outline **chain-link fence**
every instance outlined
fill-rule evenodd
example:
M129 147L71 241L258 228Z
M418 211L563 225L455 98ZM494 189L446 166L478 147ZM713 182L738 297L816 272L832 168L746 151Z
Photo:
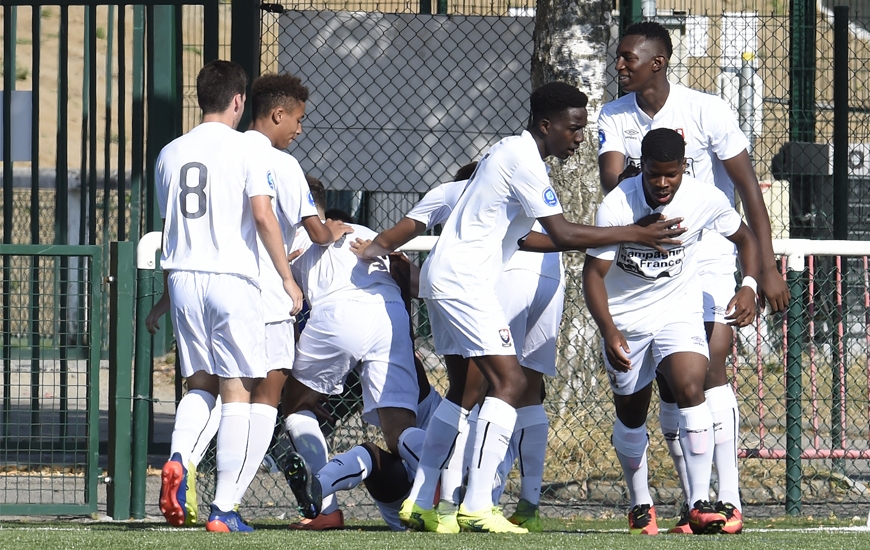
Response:
M331 206L341 206L361 222L379 231L397 221L427 189L450 178L457 167L478 157L499 138L520 132L526 123L534 6L433 4L384 5L321 3L266 5L262 16L262 71L288 71L301 76L311 89L303 135L291 149L306 171L322 179L330 190ZM853 515L855 507L867 504L870 449L868 409L868 274L865 257L812 256L801 280L807 293L795 296L801 313L795 320L768 314L736 335L730 366L731 381L740 401L741 492L751 515L785 514L788 445L786 411L789 400L786 371L790 337L797 329L801 370L796 392L804 418L799 439L802 473L799 484L804 513ZM669 79L725 98L752 143L751 154L771 218L774 239L834 237L832 150L834 130L833 13L823 7L813 19L814 59L797 61L791 46L790 14L780 6L759 6L756 12L726 13L726 6L659 4L657 19L671 31L676 49L670 63ZM551 422L542 500L545 513L607 515L628 505L627 492L610 440L613 412L610 391L599 353L599 336L582 304L578 317L563 320L556 377L547 380L547 409ZM864 162L868 105L868 37L866 21L852 12L849 19L849 239L863 238L870 157ZM674 514L682 497L659 427L657 405L649 412L651 487L661 515ZM243 504L251 517L293 515L294 502L276 468L256 478ZM361 422L352 397L338 403L337 423L327 428L332 454L379 435ZM424 309L418 303L414 312L417 351L424 359L431 382L443 393L447 376L440 358L434 354ZM811 131L796 132L793 112L794 63L811 64ZM347 517L376 517L370 498L360 489L338 496ZM211 466L208 458L200 470L204 502L211 498ZM271 456L279 465L288 445L278 429ZM569 285L566 302L583 304L578 285ZM505 500L517 500L518 478L511 477ZM610 100L616 95L615 77L606 94ZM418 14L449 13L451 18Z

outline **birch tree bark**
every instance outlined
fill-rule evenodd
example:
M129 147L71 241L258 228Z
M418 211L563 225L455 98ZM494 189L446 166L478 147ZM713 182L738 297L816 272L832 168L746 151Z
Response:
M606 0L537 0L534 48L531 72L533 89L551 81L561 81L574 85L589 96L589 123L585 142L574 156L566 161L550 160L551 178L569 221L593 225L597 207L602 197L597 164L597 130L594 123L605 96L606 54L611 24L610 2ZM581 278L584 255L579 253L565 253L563 260L566 270L566 287L565 310L558 343L558 388L551 387L550 401L558 399L560 418L567 418L566 412L577 414L585 410L600 408L587 406L597 390L595 374L602 371L598 332L582 299Z

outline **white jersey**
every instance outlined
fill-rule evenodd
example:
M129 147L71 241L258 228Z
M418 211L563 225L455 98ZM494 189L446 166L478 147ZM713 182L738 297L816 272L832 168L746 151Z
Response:
M256 281L259 276L256 229L253 219L250 197L263 195L274 196L274 179L267 165L262 160L262 152L244 135L222 123L207 121L164 147L157 159L155 177L158 203L164 222L161 267L165 270L179 270L242 275Z
M596 226L611 227L629 225L650 214L660 213L668 218L683 217L681 225L688 230L680 236L681 245L667 247L667 252L663 254L652 248L631 243L586 250L588 255L613 262L604 280L608 295L609 310L616 326L622 331L632 334L652 334L661 328L662 314L671 319L687 319L693 314L700 316L703 302L700 278L696 276L698 257L711 231L728 237L740 228L741 218L723 193L689 176L684 176L680 187L669 204L654 209L648 205L644 195L642 179L643 175L625 180L603 199L597 213Z
M555 191L550 186L547 170L533 137L525 130L521 135L505 138L492 147L479 163L456 206L443 226L442 233L422 269L420 279L420 297L442 299L477 296L482 292L491 293L508 260L518 248L517 240L529 232L536 218L563 213Z
M350 248L350 242L356 238L373 239L377 234L366 227L354 224L348 224L354 229L353 233L344 236L333 244L326 246L313 245L304 230L298 231L294 249L301 249L306 251L291 263L291 270L312 309L324 303L340 301L353 301L370 303L403 302L399 287L390 274L388 261L382 258L376 258L370 261L361 261Z
M257 131L251 130L245 133L255 146L263 149L263 158L272 174L275 187L275 200L272 205L282 231L285 248L285 253L294 250L293 245L297 227L305 217L318 216L305 176L297 160L292 156L273 147L268 137ZM264 322L269 323L292 319L290 312L293 306L292 300L283 288L283 283L264 245L258 237L260 280L264 309Z
M713 184L725 194L732 206L734 205L734 186L721 161L733 158L749 147L749 141L742 132L729 106L721 98L674 83L669 83L671 89L664 105L653 119L637 106L636 93L630 93L603 106L598 118L599 136L599 155L614 151L625 155L625 162L640 167L641 141L650 130L658 128L670 128L681 134L686 144L687 174L705 183ZM704 257L710 258L735 254L732 243L714 236L705 250Z
M506 261L505 271L520 269L536 273L541 276L557 280L564 284L564 268L562 262L562 256L561 252L542 253L518 250ZM547 233L537 220L531 230L545 234Z

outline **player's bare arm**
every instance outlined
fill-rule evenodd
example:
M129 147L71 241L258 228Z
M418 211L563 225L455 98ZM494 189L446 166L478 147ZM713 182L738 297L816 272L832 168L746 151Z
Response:
M645 246L652 247L664 253L664 245L678 245L682 242L676 238L687 230L678 226L682 218L655 221L646 226L642 226L638 224L616 227L598 227L572 223L567 221L561 213L537 219L547 232L553 243L562 250L577 250L632 242Z
M339 239L345 234L353 232L353 228L349 225L339 220L329 220L323 221L317 216L309 216L302 219L302 223L306 230L312 243L325 246L333 243Z
M163 292L159 300L153 306L146 317L146 327L149 333L153 335L160 329L159 321L160 318L169 311L170 303L170 298L168 290L168 284L169 270L164 270L163 277L164 277L163 288Z
M615 151L611 151L602 154L598 157L598 161L600 173L600 179L603 192L606 194L613 190L621 180L620 176L623 172L625 168L625 154Z
M743 204L749 226L756 237L759 244L762 264L758 280L758 291L759 305L763 309L767 301L773 311L782 311L787 307L790 297L788 288L780 272L773 252L770 220L748 152L745 150L735 157L723 161L723 165L734 184Z
M751 323L756 318L756 306L757 302L756 289L753 285L760 273L760 248L756 237L748 226L741 222L740 228L732 235L727 238L737 246L740 268L744 278L743 283L726 308L726 319L729 325L743 327Z
M292 315L298 314L302 308L303 295L291 274L288 263L280 227L271 206L271 197L267 195L260 195L249 198L252 207L253 217L258 234L283 282L284 288L293 301Z
M373 240L357 239L349 245L354 253L363 260L370 260L376 257L387 255L391 253L414 238L424 233L426 229L425 224L404 216L396 225L379 233Z
M631 352L624 337L614 323L609 310L607 292L604 279L613 261L587 256L584 265L582 277L584 299L602 335L606 357L613 368L622 372L626 372L631 369L631 363L625 352Z

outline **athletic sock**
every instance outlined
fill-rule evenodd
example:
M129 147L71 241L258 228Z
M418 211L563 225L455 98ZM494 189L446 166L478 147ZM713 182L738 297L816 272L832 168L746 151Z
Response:
M737 432L739 424L739 411L737 401L731 386L726 384L705 391L706 402L713 419L714 443L714 453L713 458L718 478L718 500L733 504L738 510L742 511L739 490L739 477L737 453Z
M497 469L504 459L507 451L517 418L516 409L504 401L494 397L486 397L479 413L475 436L474 452L469 470L467 489L462 504L468 512L477 512L481 510L488 510L493 506L492 497L492 484Z
M649 490L648 477L648 464L647 460L648 436L646 424L636 428L628 428L617 418L614 424L614 428L611 440L621 465L629 492L631 507L640 504L654 504Z
M312 472L317 472L325 466L328 459L328 446L321 430L320 425L313 412L305 410L287 416L284 420L284 428L295 451L301 454ZM333 496L329 496L323 499L321 514L331 513L339 508Z
M519 466L521 478L521 487L520 498L525 500L534 505L539 504L548 438L549 427L547 414L542 404L517 409L517 420L511 442L512 447L515 439L518 450Z
M171 439L170 457L179 452L183 466L187 467L189 461L197 444L204 436L211 412L215 405L215 396L206 391L195 389L190 391L182 398L177 407ZM204 443L208 445L208 439ZM214 435L210 434L209 439Z
M405 463L406 467L410 469L414 473L418 467L426 434L425 430L415 427L411 427L404 430L399 436L398 441L399 454Z
M455 506L459 505L462 499L462 490L470 461L473 452L474 438L479 412L479 406L475 405L468 413L467 422L462 425L455 441L455 448L441 471L440 478L441 483L440 490L440 501L447 501Z
M457 437L466 426L468 421L468 411L445 399L436 409L427 429L413 485L408 498L413 499L416 504L424 509L432 509L437 485L442 469L453 453Z
M358 486L364 480L368 477L372 470L372 458L370 453L365 447L356 446L346 452L336 455L322 468L314 474L320 481L323 496L331 495L340 490L348 490Z
M222 403L221 397L218 395L213 406L204 430L200 434L194 446L188 461L197 469L212 441L216 436L220 423Z
M679 408L676 403L668 403L660 400L660 413L659 417L662 433L675 468L685 502L689 503L688 476L686 466L680 441L680 413Z
M277 409L267 404L257 403L251 403L250 426L248 437L248 448L235 497L235 504L240 504L245 493L256 475L270 445L274 432L275 421L277 417Z
M689 488L689 506L699 500L709 500L709 494L713 452L713 420L706 402L696 406L680 409L680 440L686 465Z
M244 402L222 403L220 426L217 435L217 475L215 495L213 503L220 511L228 512L233 509L239 480L246 455L250 420L251 404Z

